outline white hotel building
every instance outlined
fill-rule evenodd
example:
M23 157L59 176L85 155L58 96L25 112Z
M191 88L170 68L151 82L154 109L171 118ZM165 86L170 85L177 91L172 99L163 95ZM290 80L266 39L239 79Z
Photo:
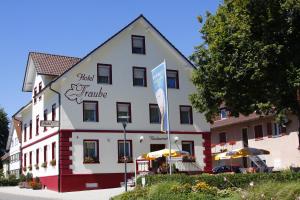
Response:
M141 15L121 30L88 54L83 59L71 57L39 53L29 53L23 85L23 91L32 93L32 101L20 109L13 117L21 119L22 123L22 170L25 175L28 171L35 177L40 177L42 184L49 189L62 192L101 188L118 187L123 180L124 174L123 129L120 116L129 116L129 122L127 126L127 136L126 147L128 151L128 172L131 177L136 167L132 160L145 153L167 147L166 135L160 133L160 120L158 107L152 89L151 70L165 59L167 63L167 67L171 136L172 148L188 151L196 157L195 165L199 166L198 172L211 170L211 148L209 131L210 127L203 115L192 109L189 99L189 94L193 93L195 89L190 80L194 66L152 25L145 17ZM40 127L41 120L59 121L59 127Z

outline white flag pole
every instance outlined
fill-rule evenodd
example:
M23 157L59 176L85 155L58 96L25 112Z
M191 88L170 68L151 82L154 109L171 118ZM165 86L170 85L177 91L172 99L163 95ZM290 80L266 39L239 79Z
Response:
M165 72L165 78L166 94L166 105L167 105L166 109L167 121L166 120L167 126L167 133L168 139L169 155L169 171L170 175L172 174L171 157L171 146L170 129L169 113L169 109L168 94L167 77L167 67L165 59L164 60L165 70L164 74Z

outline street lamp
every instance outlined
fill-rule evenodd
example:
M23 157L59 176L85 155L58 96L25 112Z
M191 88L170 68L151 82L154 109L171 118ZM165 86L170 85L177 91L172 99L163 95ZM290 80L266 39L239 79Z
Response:
M125 188L125 192L127 192L127 163L126 148L126 127L128 122L129 116L121 116L120 115L119 120L120 118L123 126L124 138L123 148L124 146L123 152L124 150L124 180Z

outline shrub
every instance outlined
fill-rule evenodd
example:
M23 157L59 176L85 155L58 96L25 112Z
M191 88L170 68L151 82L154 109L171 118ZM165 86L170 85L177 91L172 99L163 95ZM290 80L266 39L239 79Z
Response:
M33 177L32 173L27 173L26 176L26 182L28 182L32 181Z
M200 181L207 183L208 185L216 187L220 189L224 189L234 187L238 187L243 188L248 186L250 182L259 182L263 180L266 181L270 180L277 181L285 182L294 181L300 181L300 173L297 173L289 171L283 171L285 172L271 173L265 173L243 174L224 174L212 175L208 174L194 175L177 174L169 175L154 175L146 176L146 185L150 186L151 185L168 181L168 182L173 181L179 182L181 184L187 183L193 185ZM138 178L137 183L139 185L141 185L141 178Z
M21 174L19 180L21 182L25 182L26 180L26 176L23 174Z

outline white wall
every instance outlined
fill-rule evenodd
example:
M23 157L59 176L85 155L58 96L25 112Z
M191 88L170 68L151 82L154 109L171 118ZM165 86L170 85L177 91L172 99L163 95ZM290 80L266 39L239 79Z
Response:
M131 129L136 130L159 130L161 125L149 124L149 103L157 103L152 90L151 70L166 59L168 69L179 70L179 85L180 89L169 89L169 98L170 122L172 130L189 131L209 131L209 126L206 122L203 115L193 110L194 125L184 125L180 124L179 109L179 105L191 105L188 98L189 94L193 93L195 90L190 80L192 67L187 65L182 59L177 57L168 46L167 46L141 24L138 23L133 26L131 30L127 30L116 38L96 51L66 74L61 80L60 84L62 97L62 118L61 129L121 129L121 125L117 123L116 116L116 102L131 102L132 120ZM77 73L84 73L88 75L95 76L93 81L80 81L81 84L90 84L89 90L98 91L101 86L103 91L107 92L107 98L100 98L86 97L85 100L98 100L99 104L99 123L89 122L83 122L82 115L83 109L81 104L68 100L64 94L72 85L78 83ZM98 84L96 79L97 71L97 63L112 64L112 85ZM147 67L147 87L134 87L132 82L132 66ZM131 35L137 35L144 35L146 39L146 55L131 54Z
M124 163L118 163L118 140L123 140L124 136L122 133L102 133L80 132L73 132L71 141L72 141L72 168L74 174L106 173L124 173ZM162 138L168 135L158 134L132 133L127 133L127 139L132 141L132 146L133 158L135 159L145 153L150 153L150 144L165 144L168 148L167 140L152 140L149 136L153 136ZM171 137L172 145L172 149L182 150L181 141L186 140L194 141L194 147L195 151L196 163L199 166L203 169L204 165L203 160L203 151L204 149L202 144L203 142L201 134L197 135L189 134L172 134ZM83 164L83 140L99 140L99 157L100 163L94 164ZM134 172L134 163L128 163L128 172ZM179 138L178 142L174 143L174 139L176 136ZM140 143L140 136L144 136L144 140Z

